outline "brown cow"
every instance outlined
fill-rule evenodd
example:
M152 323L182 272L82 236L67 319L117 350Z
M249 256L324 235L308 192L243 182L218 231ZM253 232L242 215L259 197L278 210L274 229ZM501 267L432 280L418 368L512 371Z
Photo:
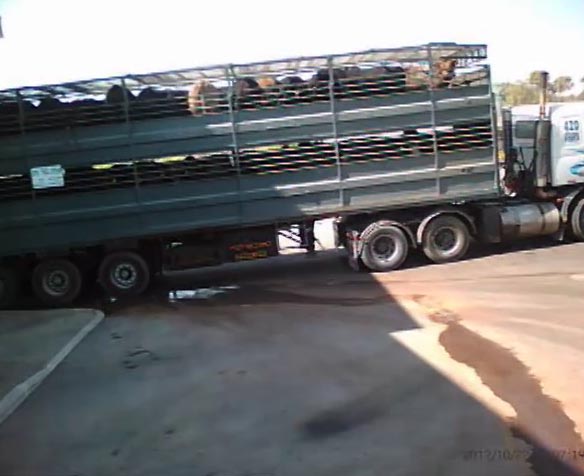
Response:
M198 115L215 112L225 103L225 93L208 81L203 79L195 83L188 92L188 110L194 115Z
M430 86L433 88L441 88L448 87L455 76L455 70L457 63L457 59L447 59L441 58L433 63L431 74L428 69L416 64L406 67L406 89L415 90L426 89Z
M282 87L276 78L269 76L261 77L256 81L258 85L261 90L263 99L262 105L267 106L276 106L280 104L282 97L283 92Z
M279 85L278 80L273 77L269 76L264 76L266 77L260 77L257 81L257 85L263 90L268 90L272 88L276 87Z
M444 87L448 87L451 82L455 76L455 70L457 63L457 59L447 59L443 58L433 63L433 72L432 83L434 87L439 88Z
M421 66L417 64L407 66L405 69L406 77L406 90L418 90L427 89L429 85L429 76L427 71Z

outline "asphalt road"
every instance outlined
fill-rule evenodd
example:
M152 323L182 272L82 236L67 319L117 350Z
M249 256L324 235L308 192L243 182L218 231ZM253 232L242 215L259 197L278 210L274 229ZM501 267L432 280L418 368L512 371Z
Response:
M582 474L584 414L579 398L584 388L582 368L584 321L581 311L584 274L580 274L584 245L568 245L537 249L533 248L480 257L452 265L418 266L424 262L413 260L408 269L386 274L357 274L342 266L335 251L327 251L315 257L289 256L267 261L177 274L157 284L150 294L139 301L108 303L106 319L0 428L0 475L20 476L127 475L259 476L294 475L523 475L556 476Z

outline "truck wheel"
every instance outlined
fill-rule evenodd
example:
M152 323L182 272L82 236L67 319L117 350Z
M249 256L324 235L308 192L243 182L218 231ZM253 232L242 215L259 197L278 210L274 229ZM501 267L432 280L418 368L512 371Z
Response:
M142 294L146 289L150 281L150 270L148 264L139 254L129 251L123 251L119 252L115 252L105 257L99 268L98 275L98 280L101 285L108 294L115 297L128 296L136 296Z
M455 261L462 259L467 253L470 243L470 234L468 228L459 218L449 215L442 215L431 220L424 231L422 240L423 250L426 256L435 263L443 263Z
M82 284L82 276L78 267L73 263L66 259L47 259L40 262L35 268L32 275L32 288L34 293L37 298L47 305L52 306L67 305L74 301L78 296L81 290Z
M572 212L570 219L571 230L574 238L579 241L584 241L584 199L581 199L577 204Z
M20 290L20 281L15 271L10 268L2 266L4 267L0 267L0 309L5 309L15 302Z
M366 267L374 271L390 271L398 268L404 262L407 257L409 249L409 244L405 234L401 229L396 226L388 225L390 226L381 226L370 233L361 255L361 259Z

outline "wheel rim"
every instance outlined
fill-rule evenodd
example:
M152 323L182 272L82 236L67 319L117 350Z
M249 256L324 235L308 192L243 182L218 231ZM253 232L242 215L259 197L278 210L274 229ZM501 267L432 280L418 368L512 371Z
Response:
M378 261L385 263L392 261L397 251L396 241L392 237L386 236L381 236L376 238L371 245L371 249L373 257Z
M449 227L443 227L438 229L437 229L432 238L433 239L433 243L436 249L444 253L452 252L457 245L457 234L455 230Z
M138 271L136 267L131 263L126 262L124 263L120 263L113 268L110 274L110 279L113 284L118 288L123 289L130 289L136 285L138 281Z
M50 296L59 297L66 295L69 290L71 285L71 281L70 277L66 271L59 269L54 269L44 275L42 281L42 287L44 292Z

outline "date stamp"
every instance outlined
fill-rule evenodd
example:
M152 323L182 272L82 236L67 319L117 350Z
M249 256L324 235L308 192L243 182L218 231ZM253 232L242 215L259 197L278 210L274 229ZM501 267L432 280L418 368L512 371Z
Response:
M483 448L478 449L470 449L462 451L461 455L463 460L470 461L501 461L526 460L532 453L532 449L523 449ZM580 449L550 449L546 451L549 456L556 459L565 461L569 460L572 461L580 460L584 461L584 450Z

